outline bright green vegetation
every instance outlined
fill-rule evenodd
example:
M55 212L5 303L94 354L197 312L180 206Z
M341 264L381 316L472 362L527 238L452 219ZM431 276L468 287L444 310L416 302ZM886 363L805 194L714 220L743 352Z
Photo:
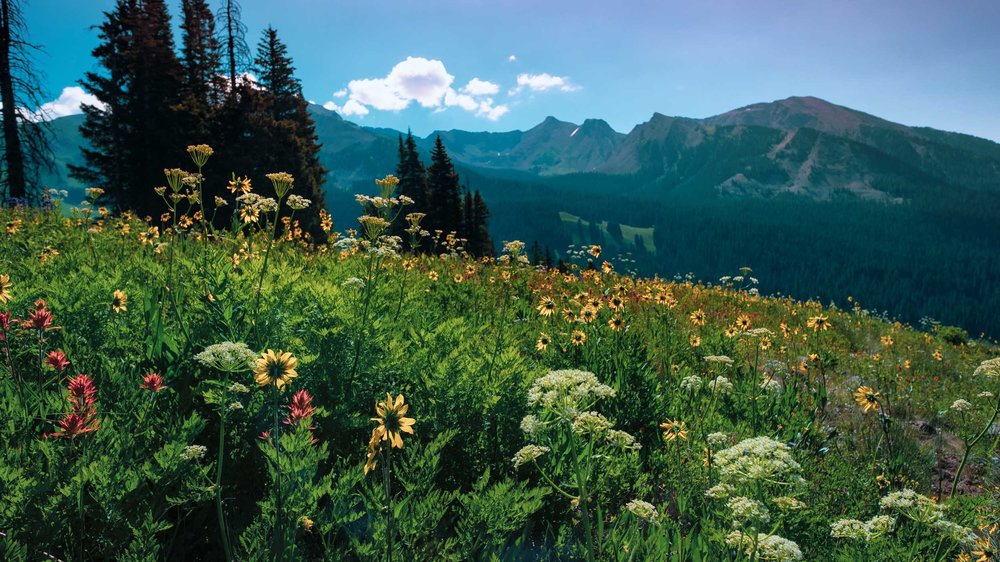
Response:
M996 414L1000 383L997 348L951 329L923 332L876 318L860 308L841 310L786 298L761 298L748 270L713 286L604 272L607 255L581 254L566 271L536 269L522 262L523 245L507 244L502 258L472 261L446 241L431 255L403 255L381 230L395 212L366 218L359 239L332 236L322 247L271 228L276 215L264 205L256 222L223 232L202 224L162 224L84 212L0 211L0 314L4 323L0 348L0 558L7 560L289 560L947 560L997 546L998 491ZM380 438L396 429L402 448ZM257 357L275 351L255 375ZM657 252L675 245L657 240Z

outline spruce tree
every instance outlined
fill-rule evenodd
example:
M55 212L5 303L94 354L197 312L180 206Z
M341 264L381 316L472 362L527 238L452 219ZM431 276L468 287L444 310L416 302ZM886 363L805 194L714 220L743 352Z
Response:
M438 135L431 156L431 165L428 169L428 214L429 230L440 230L445 233L454 232L458 233L462 228L462 202L459 185L459 178L441 139Z
M184 132L178 122L176 108L180 101L181 68L175 54L169 16L164 0L119 0L114 10L105 14L106 20L100 27L101 43L92 51L104 71L87 73L81 84L102 102L103 107L84 106L85 121L80 131L91 148L82 148L86 165L70 168L75 178L105 188L107 198L121 207L133 209L142 214L152 214L162 210L162 202L153 194L153 187L163 184L163 168L186 164Z
M468 241L467 248L473 247L473 233L476 229L472 197L467 187L463 185L460 189L460 194L463 203L461 220L459 232L461 238L465 238Z
M321 236L318 211L326 207L322 188L325 180L326 170L319 161L318 155L321 148L315 129L315 124L308 110L308 104L302 94L301 84L294 74L294 66L285 46L278 37L275 29L269 27L264 32L259 45L255 66L261 90L250 94L253 88L247 88L243 92L260 99L260 104L252 110L257 114L253 120L251 152L257 160L256 185L265 185L261 176L265 173L283 171L293 174L295 181L294 193L311 200L312 204L307 210L296 213L303 227L315 236Z
M126 165L133 150L130 142L131 132L127 118L128 108L127 92L130 86L130 72L124 55L133 48L132 27L137 6L135 0L118 0L113 10L104 13L104 22L99 26L99 44L91 52L104 72L86 72L80 84L100 101L101 105L80 105L85 118L79 132L87 142L80 147L86 164L82 166L70 165L71 175L86 184L103 186L110 195L118 193L115 186L125 185L130 170Z
M215 22L213 14L205 0L182 0L183 20L181 26L183 32L182 53L183 80L182 85L182 102L178 109L184 117L189 144L208 143L212 140L211 118L214 109L219 103L225 86L219 76L221 68L221 48L215 33Z
M491 257L495 255L495 249L493 241L489 231L488 223L491 213L479 191L476 190L472 198L473 219L472 222L472 233L469 238L473 241L473 254L480 257Z
M400 134L398 148L398 161L395 174L400 181L397 187L397 194L409 197L415 201L413 205L405 209L403 213L418 212L428 213L427 180L427 172L420 158L419 153L411 132L408 131L406 141ZM408 225L405 220L396 220L392 226L392 234L400 236L405 240L404 232Z

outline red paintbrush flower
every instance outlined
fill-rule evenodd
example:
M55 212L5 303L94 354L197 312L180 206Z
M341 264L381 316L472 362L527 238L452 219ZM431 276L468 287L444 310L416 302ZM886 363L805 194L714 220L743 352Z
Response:
M45 363L46 363L58 372L62 372L71 364L64 352L56 350L47 353Z
M158 373L153 372L148 374L143 377L143 383L139 388L155 393L166 389L162 376Z
M95 431L100 428L96 410L96 389L91 379L86 374L81 374L69 380L67 387L69 391L69 400L73 408L58 422L59 430L45 437L73 437Z
M12 323L11 315L8 311L7 313L0 313L0 341L6 341L8 332Z
M304 421L309 424L316 409L315 407L311 405L312 398L305 390L301 390L293 396L291 404L289 404L289 416L283 420L283 424L295 426L300 422ZM314 435L311 439L311 444L316 444L318 441ZM308 430L313 431L315 426L309 425Z
M74 413L67 414L63 419L58 422L59 430L46 436L49 437L73 437L95 431L100 428L95 413L91 412L87 415L82 415Z
M309 421L317 408L311 405L312 398L305 390L301 390L293 395L291 404L288 406L290 414L283 422L287 425L294 425L303 420Z
M88 375L81 374L69 380L67 388L70 394L69 401L73 404L74 412L78 412L83 410L88 409L96 403L96 388Z
M26 319L20 322L25 329L37 331L40 337L45 332L59 329L59 326L53 326L54 318L50 311L47 308L47 303L43 300L39 300L35 302L35 310L31 311Z

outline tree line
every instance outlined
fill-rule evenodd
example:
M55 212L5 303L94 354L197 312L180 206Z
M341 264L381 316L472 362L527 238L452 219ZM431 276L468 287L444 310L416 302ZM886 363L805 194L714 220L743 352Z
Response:
M164 169L191 167L185 147L205 143L215 150L203 172L202 201L209 202L233 197L231 186L248 180L258 194L274 196L265 174L288 171L295 179L295 193L312 201L310 208L297 214L303 230L322 237L318 212L326 207L323 188L327 171L319 160L321 145L288 49L271 26L263 31L253 54L248 46L239 2L224 0L215 12L206 0L181 0L180 45L175 43L171 17L165 0L118 0L97 27L99 43L92 52L98 67L85 74L80 84L100 102L83 106L83 165L70 165L71 176L85 184L103 188L100 203L118 211L131 210L142 216L156 217L165 209L153 188L165 184ZM25 52L31 46L23 40L25 30L17 0L0 0L0 97L3 103L4 173L2 178L8 201L13 204L39 203L43 197L41 186L31 185L29 171L40 167L46 150L44 121L30 118L25 107L38 105L40 87ZM400 161L396 171L402 179L400 193L413 197L415 204L407 210L428 214L422 226L432 234L439 230L466 240L464 249L477 256L494 254L488 228L489 210L479 193L462 185L442 142L438 139L428 168L422 164L411 134L404 142L400 137ZM221 223L229 223L234 204L217 207L213 216Z
M433 236L438 237L442 234L453 233L460 239L465 240L464 249L474 256L494 256L495 248L489 232L488 223L491 213L479 191L471 191L462 183L440 137L436 137L434 147L431 152L431 166L425 167L420 158L416 143L409 131L405 139L400 135L398 150L399 159L395 173L399 179L398 194L412 198L414 211L428 214L419 226ZM404 232L408 225L402 220L393 225L393 233L405 238Z
M295 193L312 200L313 206L299 214L304 229L317 235L320 231L318 211L325 207L322 187L326 171L318 159L320 144L290 55L273 27L264 30L251 59L238 2L227 0L215 14L205 0L183 0L181 4L181 45L178 53L173 36L170 15L164 0L118 0L98 28L100 42L93 52L99 69L85 74L82 85L100 101L100 105L83 105L85 120L80 130L89 145L83 148L84 165L71 167L71 175L82 182L103 187L105 203L150 216L164 210L152 187L165 184L163 168L183 167L189 161L184 149L189 145L209 144L215 151L204 172L204 201L233 196L225 189L236 174L249 179L255 191L267 197L274 190L264 178L268 172L288 172L295 177ZM230 206L218 208L217 220L227 221Z

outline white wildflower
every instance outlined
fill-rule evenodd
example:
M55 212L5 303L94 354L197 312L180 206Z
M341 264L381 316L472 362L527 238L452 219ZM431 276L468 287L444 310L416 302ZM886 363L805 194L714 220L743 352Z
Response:
M735 492L735 488L729 484L722 483L711 487L705 492L705 496L714 499L722 499L730 496Z
M578 414L573 420L572 427L574 432L581 435L592 434L600 435L608 431L614 425L606 417L597 412L590 411Z
M802 468L792 457L790 448L785 444L765 436L746 439L731 447L719 451L714 457L716 465L719 469L722 480L728 482L742 483L767 481L772 483L793 481L798 482L802 479L796 475Z
M717 448L724 445L728 444L729 436L722 432L714 432L707 435L706 439L710 447Z
M191 460L203 458L207 451L207 447L200 445L191 445L186 447L180 454L180 458L184 460Z
M257 355L244 343L226 341L206 347L204 351L195 355L195 359L204 365L223 372L236 373L250 370L255 363Z
M612 388L599 382L597 378L593 373L577 370L559 370L552 371L536 380L528 393L528 405L554 409L562 415L569 417L574 415L581 409L588 407L601 398L614 396L616 392Z
M776 497L771 500L774 503L782 510L791 511L800 510L807 507L805 503L793 497L787 496L779 496L781 497Z
M711 355L704 357L704 361L711 363L723 364L729 366L733 365L734 361L730 357L722 355L718 356L714 355Z
M516 453L512 460L515 468L534 461L551 450L547 447L532 444L524 447Z
M625 507L630 512L636 516L650 523L657 523L659 519L659 515L655 506L650 503L640 500L632 500L627 503Z
M726 395L733 391L734 387L733 385L727 377L720 376L710 381L708 385L709 389L715 394Z
M524 433L529 435L533 434L542 427L542 422L540 422L536 416L528 414L523 418L520 424L520 428Z
M957 412L963 412L969 410L972 406L972 404L966 400L962 399L958 399L953 402L950 408Z
M295 194L291 194L288 198L286 202L289 207L294 210L302 210L308 208L312 202L308 199Z
M680 385L681 389L688 392L696 392L702 387L703 383L702 378L697 375L691 375L681 380Z
M756 500L742 496L737 496L729 499L727 503L727 507L733 521L734 526L741 527L748 525L752 526L756 523L767 523L770 519L770 514L766 507L760 502Z
M636 451L641 449L641 444L637 443L634 437L630 434L626 432L612 429L607 432L606 439L610 444L624 450L631 450Z
M974 375L979 376L984 376L991 379L1000 380L1000 357L985 360L978 366L974 372Z

